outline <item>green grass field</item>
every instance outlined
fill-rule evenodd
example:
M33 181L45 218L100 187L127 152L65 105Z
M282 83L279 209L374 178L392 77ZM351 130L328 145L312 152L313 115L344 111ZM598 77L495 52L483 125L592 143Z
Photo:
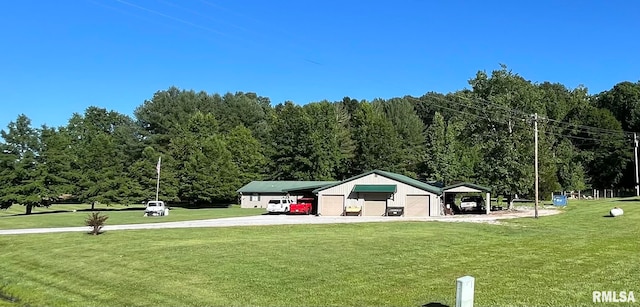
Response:
M150 223L195 220L252 215L258 215L266 212L265 209L242 209L238 206L232 206L229 208L215 208L189 209L174 207L170 210L170 215L163 217L143 217L144 206L99 205L94 208L100 210L110 218L106 221L107 225L124 224ZM0 229L36 228L43 227L61 227L84 226L84 220L88 217L90 205L70 205L64 204L62 205L54 205L47 208L35 208L32 215L24 216L24 206L13 206L6 210L0 210ZM77 209L77 213L72 211Z
M75 233L0 236L0 288L3 295L18 298L18 303L4 305L59 306L399 306L421 306L433 302L455 307L455 279L465 275L476 276L475 306L592 306L592 290L633 291L640 297L639 271L640 201L572 201L565 213L538 219L527 218L506 221L503 225L429 222L412 222L155 230L111 231L98 236ZM626 215L614 218L604 217L613 206L623 207Z

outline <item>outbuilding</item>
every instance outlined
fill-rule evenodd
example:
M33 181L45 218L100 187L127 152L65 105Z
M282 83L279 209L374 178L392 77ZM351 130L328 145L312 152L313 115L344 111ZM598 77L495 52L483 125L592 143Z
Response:
M410 217L431 216L442 216L440 197L442 189L403 175L380 170L374 170L342 181L317 188L313 192L318 197L318 214L325 216L358 215L369 216L401 215Z

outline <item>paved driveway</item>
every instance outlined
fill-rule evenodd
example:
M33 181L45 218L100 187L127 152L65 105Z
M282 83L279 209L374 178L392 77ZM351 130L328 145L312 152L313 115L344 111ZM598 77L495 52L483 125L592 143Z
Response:
M528 216L533 216L532 212L528 211L516 211L518 212L486 215L462 215L438 217L344 217L344 216L332 217L323 216L267 215L226 218L173 222L167 222L140 224L112 225L106 225L102 231L125 230L150 229L186 228L207 227L257 226L273 225L318 224L354 223L377 222L414 221L470 222L491 223L498 223L498 220ZM83 226L78 227L42 228L20 229L12 229L0 230L0 235L69 232L89 232L89 227ZM559 210L540 210L540 216L554 214L559 212Z

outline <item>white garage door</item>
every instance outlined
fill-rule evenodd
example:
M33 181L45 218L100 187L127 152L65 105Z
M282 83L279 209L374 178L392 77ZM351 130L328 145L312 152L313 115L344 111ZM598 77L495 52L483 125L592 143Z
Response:
M428 195L407 195L406 198L404 215L410 217L429 216L429 207L430 199Z
M388 194L384 193L373 193L369 194L363 194L362 197L364 200L364 208L363 215L368 216L381 216L385 215L387 202Z
M344 195L322 195L320 199L319 207L320 211L320 215L325 216L341 216L344 211Z

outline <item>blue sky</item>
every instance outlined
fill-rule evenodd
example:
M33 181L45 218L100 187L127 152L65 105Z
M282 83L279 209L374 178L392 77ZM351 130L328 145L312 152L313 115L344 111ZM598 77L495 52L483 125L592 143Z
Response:
M0 29L2 52L0 59L0 129L22 113L32 119L33 125L64 126L74 112L81 113L89 106L97 106L129 115L155 92L173 86L216 93L243 91L269 97L274 104L289 100L301 104L325 99L335 101L347 96L358 99L388 98L406 95L421 95L430 91L447 93L468 87L467 81L479 70L493 71L502 63L529 80L559 82L571 88L584 84L593 94L609 89L619 81L640 81L639 1L543 1L313 0L58 0L3 1L0 7Z

